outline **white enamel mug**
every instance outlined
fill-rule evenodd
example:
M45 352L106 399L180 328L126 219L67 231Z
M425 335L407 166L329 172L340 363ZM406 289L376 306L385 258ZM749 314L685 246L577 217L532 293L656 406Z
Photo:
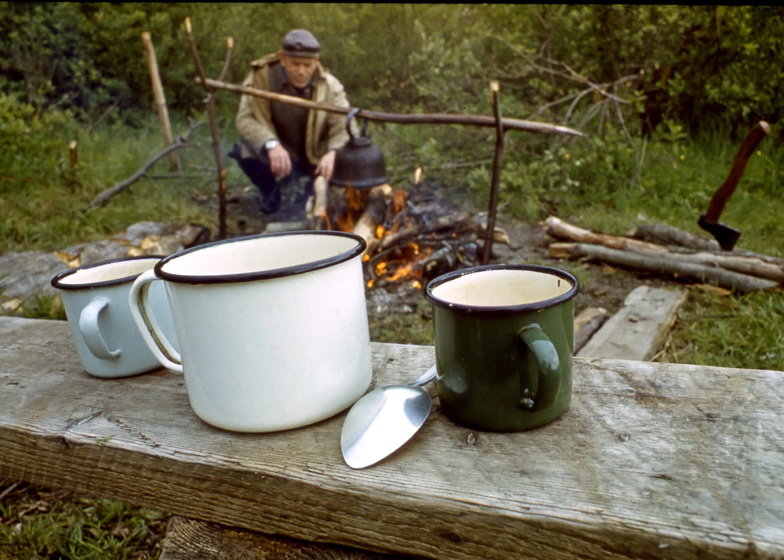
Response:
M191 408L203 421L222 429L244 432L265 432L296 428L328 418L350 406L368 387L372 377L369 334L361 259L366 243L357 235L331 231L295 231L230 239L193 247L165 258L135 281L130 294L131 311L148 345L163 366L184 373ZM158 283L166 284L181 350L177 351L148 319L148 289Z
M79 357L85 370L96 377L114 378L134 375L159 368L159 362L146 345L133 320L128 303L129 294L133 281L160 261L161 256L142 256L98 262L69 270L56 275L50 283L59 290ZM177 340L165 290L160 287L150 293L150 307L154 319L176 345Z

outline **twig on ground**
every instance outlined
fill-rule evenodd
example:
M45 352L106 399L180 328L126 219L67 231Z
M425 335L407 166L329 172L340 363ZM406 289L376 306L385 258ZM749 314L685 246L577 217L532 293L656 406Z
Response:
M88 208L92 208L98 206L102 206L110 199L146 175L146 172L157 162L175 150L192 145L188 143L188 139L193 131L204 123L191 123L190 128L183 134L175 139L173 143L167 146L142 165L142 167L134 174L100 193L90 203Z

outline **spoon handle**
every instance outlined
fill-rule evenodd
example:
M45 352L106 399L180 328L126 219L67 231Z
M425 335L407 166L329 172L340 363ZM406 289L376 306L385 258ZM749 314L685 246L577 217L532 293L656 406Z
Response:
M436 378L437 372L436 367L437 366L433 365L419 378L413 382L409 383L409 386L416 387L421 387Z

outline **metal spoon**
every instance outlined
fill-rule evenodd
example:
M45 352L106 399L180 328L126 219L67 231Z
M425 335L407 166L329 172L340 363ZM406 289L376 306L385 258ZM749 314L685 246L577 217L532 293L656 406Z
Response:
M401 447L420 429L430 413L432 401L428 393L421 387L436 377L436 366L432 366L417 380L406 385L394 385L377 388L360 398L349 411L344 421L341 436L341 448L345 462L352 468L359 469L375 464Z

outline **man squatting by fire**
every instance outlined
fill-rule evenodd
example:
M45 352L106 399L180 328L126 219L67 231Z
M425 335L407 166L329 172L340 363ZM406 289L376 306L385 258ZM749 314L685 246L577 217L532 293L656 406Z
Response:
M260 191L262 202L261 211L270 215L280 210L282 200L300 209L313 191L313 179L319 174L329 181L333 174L336 152L348 139L343 115L309 109L248 95L242 95L235 123L240 137L229 155L237 161L243 171ZM320 44L310 32L300 29L288 31L282 41L282 50L251 62L251 71L242 85L347 108L349 104L341 83L321 65L319 57Z

